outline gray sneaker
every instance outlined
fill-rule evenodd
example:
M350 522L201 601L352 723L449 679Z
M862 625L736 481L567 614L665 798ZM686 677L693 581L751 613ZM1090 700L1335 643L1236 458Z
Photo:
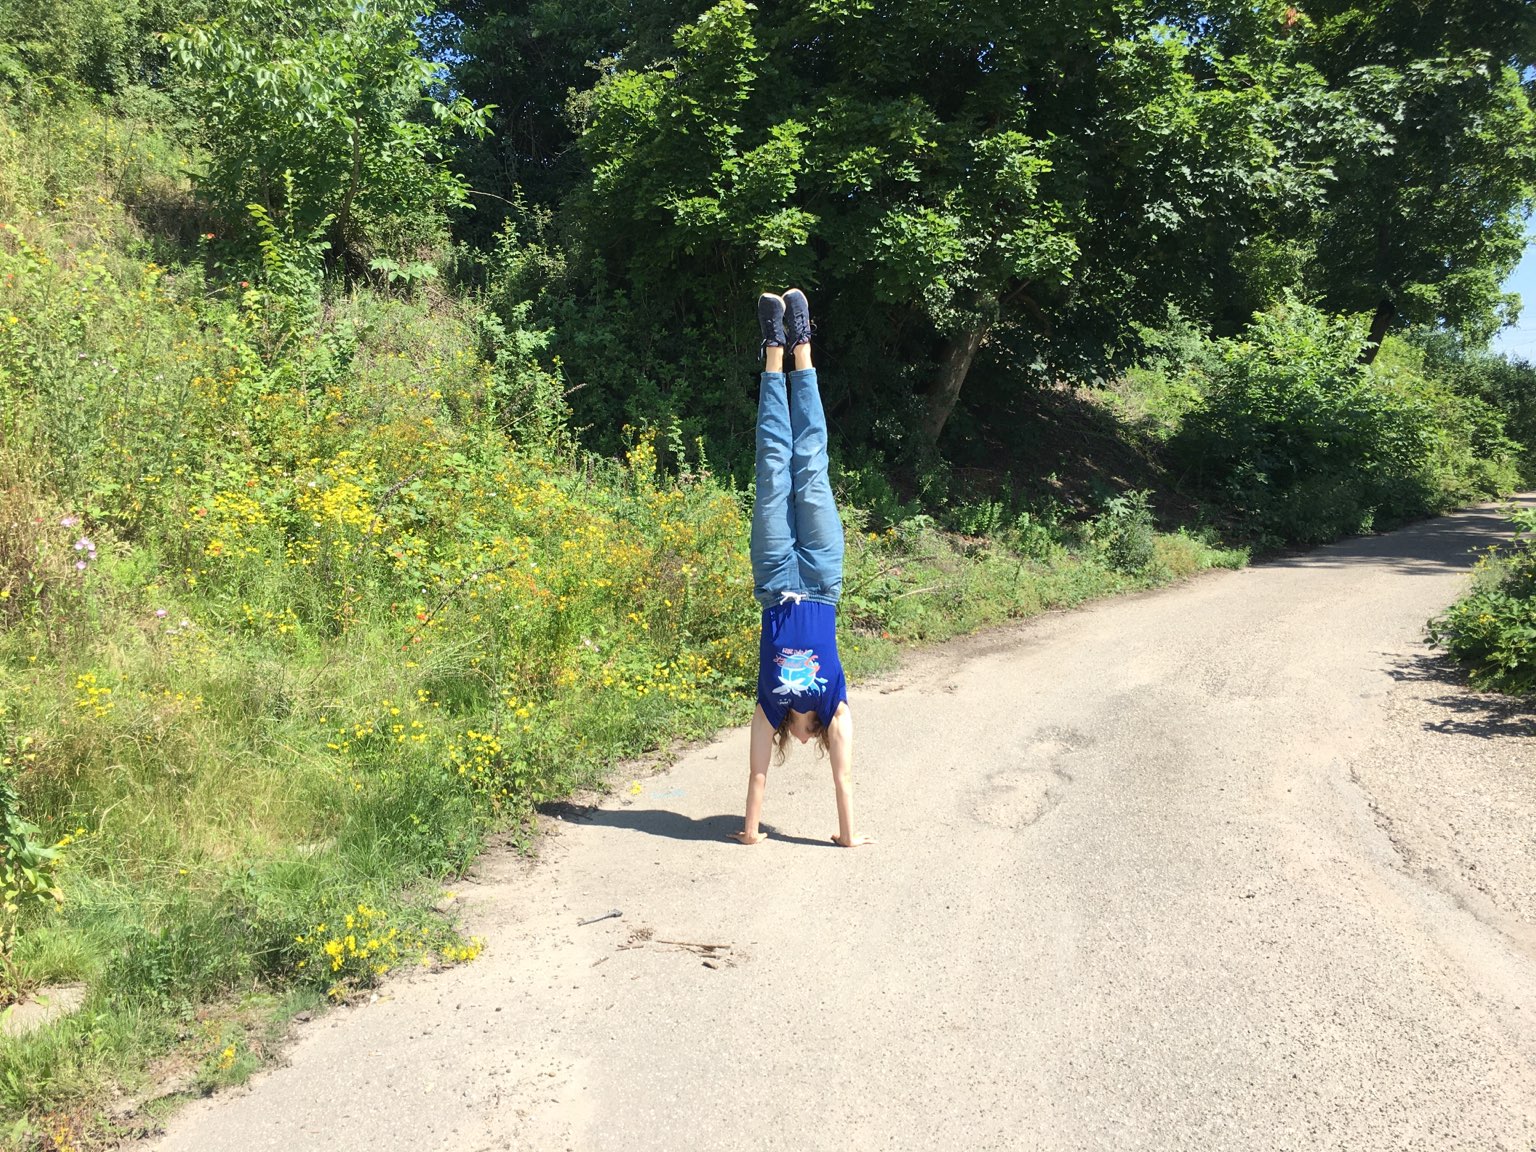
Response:
M759 356L763 357L769 346L786 347L786 331L785 327L786 301L778 295L764 292L759 298L757 310L762 340Z
M811 342L812 329L807 298L799 288L792 288L783 293L783 306L785 310L784 327L787 337L787 347L791 349L801 344L807 344Z

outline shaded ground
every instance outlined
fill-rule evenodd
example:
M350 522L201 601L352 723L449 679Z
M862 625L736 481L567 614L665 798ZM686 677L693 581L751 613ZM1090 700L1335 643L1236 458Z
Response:
M1529 738L1519 714L1444 682L1420 645L1425 619L1456 597L1472 555L1504 529L1496 510L1483 509L1160 592L1113 601L926 653L895 680L857 691L861 823L881 843L852 853L822 843L835 825L826 768L802 752L771 774L767 813L777 836L757 849L727 844L744 788L746 734L732 731L622 798L555 811L540 862L491 854L463 903L488 949L474 965L393 985L379 1004L336 1013L303 1029L288 1067L182 1113L156 1149L846 1149L1529 1149L1536 1144L1536 947L1532 943ZM577 926L615 907L623 917Z
M1080 516L1098 511L1107 497L1129 490L1151 489L1160 521L1168 524L1195 523L1202 516L1198 502L1178 490L1177 478L1167 474L1160 452L1148 436L1120 419L1104 395L1075 386L1020 389L1006 404L989 411L987 427L968 425L955 429L945 448L955 462L955 499L963 502L983 497L1010 496L1028 500L1055 499Z

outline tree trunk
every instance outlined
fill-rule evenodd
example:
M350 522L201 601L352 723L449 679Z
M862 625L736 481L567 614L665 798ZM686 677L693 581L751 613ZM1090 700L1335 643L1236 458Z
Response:
M1360 360L1362 364L1371 364L1380 350L1381 345L1396 314L1395 302L1384 298L1378 305L1372 319L1366 347L1361 351Z
M928 394L921 430L925 443L930 447L936 444L955 406L977 350L987 331L987 325L978 322L974 327L957 332L947 343L940 364L939 375L934 387Z
M351 239L353 228L352 218L354 202L361 182L362 170L362 148L360 136L360 120L352 117L350 137L352 160L349 180L333 226L337 237L336 256L351 276Z

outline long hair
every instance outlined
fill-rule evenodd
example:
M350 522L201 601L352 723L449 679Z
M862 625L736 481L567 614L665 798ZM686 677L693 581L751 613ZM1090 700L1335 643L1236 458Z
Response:
M784 716L775 731L773 739L776 752L775 763L782 764L786 754L790 732L791 714L787 708ZM827 728L821 721L818 713L811 712L812 731L818 750L818 757L828 755L828 739Z

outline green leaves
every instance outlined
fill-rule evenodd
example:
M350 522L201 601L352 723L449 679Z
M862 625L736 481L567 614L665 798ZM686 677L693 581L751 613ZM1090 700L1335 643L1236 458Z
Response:
M1536 8L1515 1L1430 0L1395 7L1330 0L1160 6L1141 0L876 4L863 0L814 0L789 8L724 0L699 13L676 4L454 0L472 56L459 73L519 108L496 163L553 209L571 253L553 346L583 383L577 419L607 427L685 407L721 439L738 436L746 418L734 384L714 384L748 368L756 342L748 303L757 289L799 281L814 290L827 353L837 361L843 433L854 439L929 450L956 406L967 407L973 363L992 392L975 395L978 414L1026 384L1109 375L1134 354L1138 327L1159 322L1171 306L1227 335L1295 290L1340 312L1374 312L1367 349L1401 322L1450 323L1479 341L1511 310L1498 285L1524 241L1520 213L1536 183L1536 129L1519 68L1536 54ZM552 123L569 90L571 120ZM596 62L595 84L573 61ZM574 125L580 148L560 147ZM487 81L493 59L509 65Z
M0 0L0 90L7 89L42 110L59 94L84 91L105 96L130 97L138 107L154 106L146 97L145 87L158 84L165 62L166 48L161 35L167 28L206 16L210 0L52 0L44 5L25 0Z
M797 280L810 284L845 364L858 366L849 391L888 410L912 410L913 383L931 394L921 438L939 435L975 357L998 354L1054 377L1065 371L1097 371L1127 341L1131 323L1161 318L1170 302L1198 315L1235 296L1243 315L1269 300L1246 298L1296 264L1295 252L1262 243L1285 214L1316 201L1325 175L1285 132L1302 100L1315 98L1321 79L1295 63L1277 23L1233 18L1220 24L1173 27L1150 5L973 5L959 12L912 4L877 14L871 4L820 3L807 10L754 9L736 0L716 5L675 35L676 56L647 68L616 64L579 105L586 115L581 145L594 170L589 193L566 202L566 218L600 261L603 282L677 320L676 332L725 347L754 348L748 311L726 307L759 287ZM912 365L900 376L882 366Z
M440 162L450 134L483 132L486 111L438 91L438 68L422 56L415 23L430 9L418 0L306 0L290 7L265 0L242 0L218 21L186 28L174 41L172 55L180 70L180 96L198 124L211 160L200 179L201 190L232 226L240 227L246 204L259 204L274 225L295 238L325 227L335 253L405 259L423 241L441 234L447 209L464 204L467 186Z
M1536 512L1511 509L1509 518L1520 534L1513 542L1479 562L1472 591L1440 616L1431 621L1429 631L1432 642L1445 649L1470 670L1474 686L1512 693L1536 693L1536 536Z
M1314 544L1435 510L1455 500L1493 495L1509 478L1509 449L1498 415L1479 399L1442 392L1422 375L1421 366L1392 358L1368 367L1360 358L1368 336L1364 318L1334 318L1291 297L1282 306L1258 316L1243 337L1219 341L1201 382L1202 399L1188 415L1172 446L1191 479L1226 505L1244 530L1284 544Z
M1528 5L1470 0L1432 0L1403 10L1330 1L1307 6L1319 28L1301 42L1301 51L1335 91L1350 113L1325 127L1336 177L1317 209L1315 254L1306 271L1307 280L1334 309L1374 312L1373 339L1406 324L1445 324L1464 329L1473 341L1484 341L1510 313L1499 285L1518 260L1525 243L1524 215L1536 190L1536 124L1519 69L1536 51L1536 15Z
M0 960L8 960L14 944L18 925L23 917L63 902L63 894L53 878L60 851L44 842L40 828L21 817L19 797L10 774L16 770L8 754L0 768ZM7 718L4 708L0 706L0 722ZM4 729L0 735L10 735Z

